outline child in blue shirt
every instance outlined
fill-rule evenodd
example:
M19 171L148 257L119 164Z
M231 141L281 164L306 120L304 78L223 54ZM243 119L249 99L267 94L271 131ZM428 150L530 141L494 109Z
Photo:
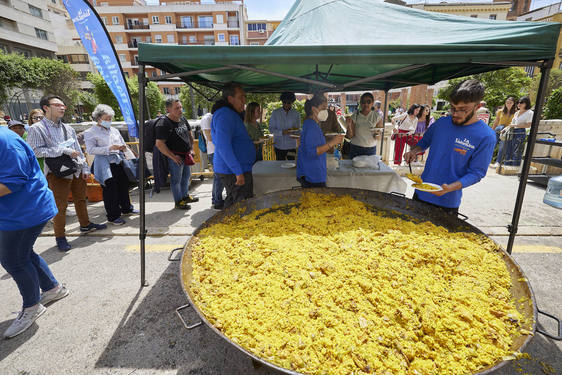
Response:
M442 208L451 212L457 212L461 202L462 189L477 183L486 175L492 156L496 140L494 131L485 123L477 118L476 112L484 95L484 86L474 78L463 82L456 86L450 96L451 110L452 116L441 118L431 126L415 147L404 155L405 160L409 163L416 160L416 155L430 147L424 171L421 176L424 182L434 183L442 186L443 190L429 193L416 190L413 199L422 201Z
M335 146L343 141L343 135L333 137L327 144L318 122L326 121L328 115L326 98L320 94L315 94L313 97L305 102L305 111L307 118L303 124L303 128L300 139L300 145L298 150L297 167L297 179L303 188L320 187L325 187L327 175L326 158L325 153Z

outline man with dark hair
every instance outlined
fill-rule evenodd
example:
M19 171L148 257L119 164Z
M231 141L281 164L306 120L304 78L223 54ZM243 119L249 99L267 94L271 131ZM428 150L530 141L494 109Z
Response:
M281 94L280 99L282 103L282 108L275 109L271 114L269 125L269 130L274 136L274 148L277 160L294 160L296 153L296 139L290 137L291 130L298 130L301 126L301 121L300 114L294 109L292 107L296 99L295 94L291 92L285 92Z
M404 159L409 163L416 160L416 155L430 148L424 171L421 176L423 181L440 185L442 190L430 193L416 190L413 199L443 208L447 212L457 213L461 202L462 189L479 182L486 174L491 160L496 140L494 131L485 123L478 119L476 112L484 95L484 86L478 80L470 79L460 83L455 87L450 96L451 110L452 115L440 118L429 128L417 145L404 155Z
M229 84L225 87L221 100L217 102L213 108L213 115L211 123L211 134L215 148L213 168L220 178L226 190L227 197L224 201L224 209L237 202L253 196L253 190L252 167L255 162L256 155L254 146L243 122L241 115L244 109L246 97L245 93L241 86Z
M41 121L33 124L29 130L27 141L33 150L37 158L45 157L44 172L48 182L49 188L53 191L58 213L53 219L55 236L58 249L62 251L69 251L71 247L65 236L66 213L69 193L72 192L73 201L80 224L80 229L83 233L106 228L106 224L95 224L89 221L86 202L86 182L90 174L90 169L83 154L74 129L61 121L64 116L66 108L61 98L55 95L47 95L40 100L40 105L45 115ZM49 169L49 159L57 159L66 154L71 157L76 167L76 172L67 176L62 177ZM64 165L59 169L62 173Z
M159 120L155 127L155 134L156 140L155 145L161 153L167 157L171 179L170 184L175 203L175 208L179 209L188 210L192 207L188 203L197 202L199 199L188 194L191 172L190 165L193 165L193 139L190 126L186 119L182 116L183 110L181 102L177 99L168 99L166 102L166 116Z

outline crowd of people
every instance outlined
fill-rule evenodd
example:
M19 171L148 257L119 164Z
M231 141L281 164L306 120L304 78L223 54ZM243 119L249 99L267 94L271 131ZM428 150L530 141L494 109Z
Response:
M66 213L68 197L71 191L81 232L106 229L106 224L91 223L86 204L86 180L93 174L102 187L104 204L109 224L124 225L124 216L137 213L129 198L131 151L117 129L111 126L115 113L108 105L98 105L92 114L95 124L83 134L86 153L94 156L93 165L88 165L74 128L62 122L66 107L61 98L55 95L49 95L41 99L40 108L29 115L29 127L17 122L10 122L8 128L0 128L0 154L6 160L16 160L0 166L0 262L17 283L24 302L22 312L3 335L12 337L24 331L45 311L44 305L68 295L68 290L57 281L42 258L33 251L34 242L47 222L52 218L57 248L63 252L72 249L65 236ZM446 212L458 212L463 189L476 183L485 176L497 141L496 132L514 131L513 142L503 145L507 153L520 142L532 118L529 99L521 98L517 103L519 111L514 112L515 101L509 97L491 127L478 117L478 110L483 108L484 86L473 78L457 85L450 95L451 115L432 120L429 106L414 104L406 111L393 117L395 147L394 164L414 162L429 149L422 180L440 185L443 189L432 193L416 191L413 199L442 208ZM296 178L303 188L325 187L327 178L327 155L342 147L347 137L350 157L375 155L378 138L384 126L383 112L371 93L361 95L359 108L347 117L345 128L338 120L338 116L323 94L316 94L304 103L305 120L301 123L300 113L294 109L295 94L287 92L281 95L282 107L272 112L269 124L277 160L290 161L296 159ZM222 209L253 196L252 166L261 158L264 134L260 125L262 113L259 103L246 103L246 94L242 86L233 83L225 85L221 97L201 120L201 129L213 173L212 208ZM160 154L169 171L175 209L186 210L199 199L189 193L194 141L191 127L184 117L181 101L171 98L166 103L166 113L154 121L154 147L152 151ZM405 145L410 145L410 150L404 153Z

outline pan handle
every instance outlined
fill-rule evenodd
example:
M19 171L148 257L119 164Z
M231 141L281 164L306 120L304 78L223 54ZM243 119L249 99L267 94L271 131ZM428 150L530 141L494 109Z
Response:
M457 213L457 214L460 220L461 219L462 221L466 221L470 218L469 217L463 214L459 213Z
M190 304L188 303L176 309L176 313L178 317L182 323L184 327L188 330L192 330L192 329L202 325L202 321L200 321L197 323L190 325L188 325L181 315L180 312L182 310L188 307L190 307Z
M538 328L535 330L539 333L540 333L545 336L558 341L562 341L562 325L560 319L552 315L537 309L538 313L551 318L555 320L557 322L558 326L558 336L555 336L549 333Z
M183 247L179 247L174 249L170 252L168 257L168 261L173 262L179 261L182 259L178 258L173 258L173 254L177 251L179 250L183 250Z

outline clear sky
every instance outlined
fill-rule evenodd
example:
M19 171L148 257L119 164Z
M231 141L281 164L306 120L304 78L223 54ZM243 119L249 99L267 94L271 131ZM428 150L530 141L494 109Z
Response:
M293 4L295 0L245 0L245 2L248 14L248 20L257 19L278 20L282 20L285 16Z

